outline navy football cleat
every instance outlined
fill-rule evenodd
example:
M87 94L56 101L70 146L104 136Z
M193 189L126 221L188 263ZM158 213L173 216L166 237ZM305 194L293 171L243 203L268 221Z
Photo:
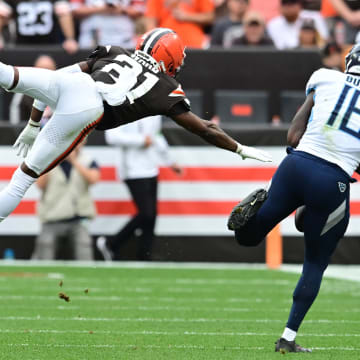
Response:
M266 189L257 189L249 195L238 204L234 207L229 217L227 225L228 229L233 231L242 227L247 223L252 216L256 214L266 199L268 195Z
M288 341L283 338L281 338L276 341L275 352L279 352L283 354L285 354L291 352L296 352L294 353L302 352L306 352L310 353L313 351L310 349L301 347L301 346L295 343L295 341Z

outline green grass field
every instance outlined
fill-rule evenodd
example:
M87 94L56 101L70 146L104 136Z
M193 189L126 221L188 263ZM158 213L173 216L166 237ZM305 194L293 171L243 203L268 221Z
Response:
M165 360L180 359L257 359L300 358L346 360L360 359L360 283L345 280L325 279L319 296L302 327L297 339L300 344L314 349L313 354L289 354L283 355L274 352L274 343L281 333L287 318L293 290L299 275L289 273L257 269L164 268L102 267L97 266L77 267L71 265L47 266L8 266L3 263L0 267L0 359L60 359L65 360L98 359L128 359ZM69 303L58 297L61 291L70 297Z

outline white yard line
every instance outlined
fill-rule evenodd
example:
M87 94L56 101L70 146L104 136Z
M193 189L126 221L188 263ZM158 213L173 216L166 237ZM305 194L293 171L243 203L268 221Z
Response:
M213 319L205 318L145 318L131 318L119 317L115 318L113 317L109 318L105 317L88 318L84 317L72 317L68 318L62 317L50 317L38 315L36 316L6 316L0 317L0 320L7 321L57 321L102 322L119 322L146 323L146 322L159 323L212 323L216 322L221 323L283 323L283 320L275 319L234 319L212 318ZM320 324L324 323L329 324L360 324L360 320L343 320L321 319L316 320L305 320L304 323L311 323Z
M222 299L209 297L195 298L187 299L189 298L169 297L160 297L156 295L150 296L103 296L84 295L82 296L76 295L72 295L70 299L78 300L108 302L131 301L154 301L155 298L157 302L172 303L210 303L253 303L271 303L270 299L250 298L229 298L225 300ZM52 296L44 295L0 295L0 300L17 300L22 301L28 299L34 300L59 301L58 297L56 295ZM290 303L290 300L283 300L282 303L286 304ZM59 288L59 293L61 290Z
M149 312L150 311L160 311L183 312L207 312L240 313L258 313L264 310L254 307L249 308L237 307L212 307L176 306L144 306L140 305L134 306L128 306L124 305L120 306L116 305L112 305L108 307L104 307L103 311L128 311L128 310ZM68 305L55 307L57 309L65 311L70 311L84 309L84 304L76 306ZM54 305L40 304L32 304L31 307L32 311L40 309L45 310L54 310ZM29 310L29 305L20 305L7 303L3 308L14 310L25 309ZM287 308L266 308L266 312L273 313L288 313L289 309ZM353 309L346 309L342 310L342 313L356 314L360 313L360 309L355 308ZM338 314L338 310L328 309L324 310L320 309L316 313L331 313ZM28 297L24 297L23 300L28 299Z
M217 263L195 262L159 262L121 261L108 263L103 261L51 261L43 260L45 261L27 260L0 260L0 270L1 266L20 267L70 267L83 268L90 267L94 269L99 268L128 268L141 269L145 268L158 269L208 269L221 270L254 269L266 269L266 264L238 263Z
M207 332L185 331L180 332L172 331L153 331L149 330L137 331L128 331L106 330L76 330L72 329L64 330L44 329L28 330L0 329L0 333L19 334L82 334L89 335L87 334L96 335L96 334L103 335L129 335L168 336L226 336L230 337L234 336L236 337L240 336L247 337L268 336L273 337L274 333L245 332ZM298 336L301 337L360 337L360 334L346 334L324 333L317 334L309 333L303 333Z
M325 272L325 277L332 278L355 281L360 282L360 265L330 265ZM301 273L302 267L301 265L284 264L281 268L282 271L297 273Z
M218 350L222 351L227 350L265 350L265 347L258 347L236 346L209 346L209 347L198 345L172 345L170 344L165 346L157 345L151 345L121 344L117 345L101 344L45 344L23 343L19 344L13 343L3 344L10 347L29 347L52 348L132 348L140 350L143 349L161 349L165 350L174 349L183 349L206 350ZM313 350L323 351L327 351L331 350L336 351L346 351L359 352L360 348L350 347L317 347Z
M266 264L250 263L225 263L171 262L148 262L126 261L108 263L101 261L45 261L23 260L0 260L0 271L2 266L19 267L69 267L84 268L89 267L94 269L99 268L121 268L125 269L129 268L136 269L197 269L230 270L238 270L242 269L255 270L262 270L267 269ZM360 281L360 265L330 265L325 273L326 277L358 281ZM283 264L280 270L288 272L301 273L301 265ZM49 273L48 276L55 278L62 278L62 274L58 273Z
M25 347L60 348L123 348L146 349L162 349L166 350L173 349L182 349L215 350L264 350L266 347L259 347L223 346L211 346L207 347L199 345L172 345L170 344L165 346L157 345L151 345L121 344L117 345L103 344L43 344L23 343L19 344L13 343L3 344L11 347ZM348 348L349 350L354 351L359 351L354 348ZM339 348L340 351L345 348Z

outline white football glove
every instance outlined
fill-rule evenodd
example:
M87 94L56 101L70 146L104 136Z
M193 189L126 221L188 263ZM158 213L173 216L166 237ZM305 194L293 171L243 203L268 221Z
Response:
M271 155L266 152L257 149L253 147L246 146L238 143L238 146L236 152L237 153L241 156L243 160L247 158L249 158L257 160L264 162L272 162L272 158Z
M40 131L40 123L34 121L30 119L28 123L24 129L22 131L16 140L15 144L14 142L13 148L17 149L17 155L20 156L26 157L34 142L36 138Z

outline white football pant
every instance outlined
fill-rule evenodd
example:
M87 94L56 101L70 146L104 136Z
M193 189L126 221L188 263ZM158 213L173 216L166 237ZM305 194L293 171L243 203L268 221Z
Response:
M96 88L95 83L89 75L84 73L62 73L44 69L19 67L19 81L16 87L11 91L22 93L37 99L50 106L54 112L52 117L40 132L33 145L25 161L26 165L38 175L50 170L66 157L77 144L100 122L103 111L103 104L102 99Z
M103 114L103 104L102 99L96 88L95 83L89 75L84 73L71 73L57 72L46 69L19 67L19 81L16 87L11 91L25 94L41 101L51 107L54 112L52 117L40 132L35 141L25 161L26 165L38 175L45 173L54 167L68 155L74 148L100 121ZM10 182L0 193L0 221L9 215L19 203L27 190L36 179L25 174L19 167L15 172ZM13 75L13 68L4 64L0 63L0 83L4 88L9 88Z

